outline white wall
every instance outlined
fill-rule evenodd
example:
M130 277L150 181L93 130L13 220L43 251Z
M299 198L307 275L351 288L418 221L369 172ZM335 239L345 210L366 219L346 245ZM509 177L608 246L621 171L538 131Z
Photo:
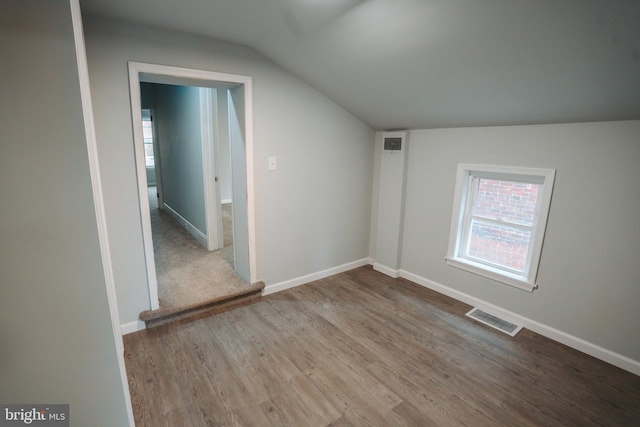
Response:
M419 130L410 132L404 241L402 253L402 270L495 305L636 361L640 361L640 344L637 328L640 323L640 311L637 307L640 297L640 228L638 222L640 207L640 121L528 126ZM447 250L457 166L461 162L558 169L538 277L539 288L530 293L448 266L444 259Z
M405 140L401 151L384 151L377 147L375 152L379 153L377 173L378 173L376 197L377 204L375 208L377 219L376 225L372 227L375 231L376 246L375 250L376 256L373 268L393 277L397 277L401 264L401 256L404 214L404 199L406 183L406 160L408 152ZM386 133L382 133L381 137L376 138L376 143L381 145Z
M148 309L149 305L137 192L127 70L127 61L146 62L251 76L253 80L254 112L254 144L257 259L257 277L269 286L368 257L373 150L373 134L372 130L324 96L252 50L233 44L161 30L137 27L95 19L85 19L88 56L109 231L121 319L123 323L135 322L140 311ZM272 173L267 170L267 156L278 156L278 170Z
M73 425L126 426L128 421L107 297L92 190L69 0L3 0L0 16L0 93L0 192L2 199L0 232L0 402L21 404L70 403L70 415Z

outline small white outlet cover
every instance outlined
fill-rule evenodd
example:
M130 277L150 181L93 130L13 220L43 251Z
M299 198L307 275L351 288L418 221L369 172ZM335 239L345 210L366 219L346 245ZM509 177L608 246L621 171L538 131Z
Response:
M275 156L272 156L268 157L268 169L269 171L273 171L277 170L277 159Z

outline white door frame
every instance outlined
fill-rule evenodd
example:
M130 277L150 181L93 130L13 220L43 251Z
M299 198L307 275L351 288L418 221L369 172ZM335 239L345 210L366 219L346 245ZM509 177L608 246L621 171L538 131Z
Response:
M136 160L141 218L149 292L151 310L159 309L157 281L154 257L146 174L146 166L143 141L142 124L138 117L141 107L140 82L168 83L204 87L232 87L240 85L244 86L245 119L244 123L246 151L247 197L247 210L248 242L250 283L256 283L255 201L254 184L253 131L252 78L247 76L199 70L129 61L128 65L130 92Z
M220 249L224 247L221 201L218 181L217 150L218 140L214 135L217 133L217 90L210 88L203 88L199 88L201 133L205 210L207 245L207 249L211 251Z

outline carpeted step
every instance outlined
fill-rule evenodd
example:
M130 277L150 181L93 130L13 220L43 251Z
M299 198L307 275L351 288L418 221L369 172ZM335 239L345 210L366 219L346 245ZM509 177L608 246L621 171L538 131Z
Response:
M158 326L169 322L188 319L196 319L212 315L251 303L260 297L265 286L264 282L259 281L242 290L196 304L178 308L163 309L162 307L156 310L147 310L140 313L139 318L145 322L147 328Z

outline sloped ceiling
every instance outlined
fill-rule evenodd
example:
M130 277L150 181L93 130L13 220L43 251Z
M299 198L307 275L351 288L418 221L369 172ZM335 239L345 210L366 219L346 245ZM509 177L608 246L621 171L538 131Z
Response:
M253 48L310 84L375 129L407 129L640 119L640 1L635 0L81 0L82 12L197 34L241 44Z

